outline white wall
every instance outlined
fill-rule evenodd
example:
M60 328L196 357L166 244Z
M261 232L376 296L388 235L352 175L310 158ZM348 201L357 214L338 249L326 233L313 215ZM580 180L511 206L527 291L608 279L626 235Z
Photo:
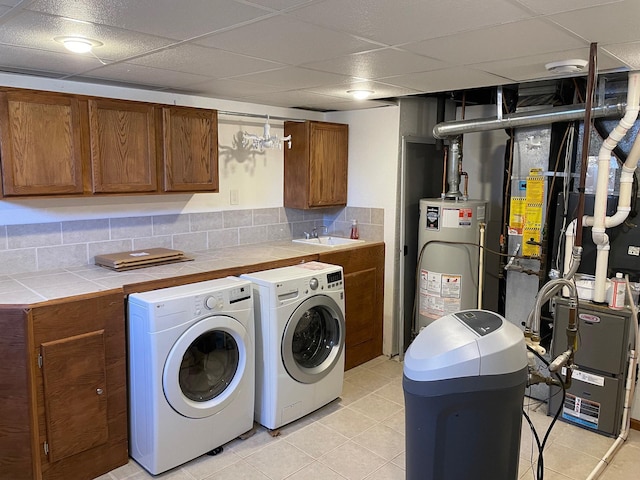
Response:
M349 124L348 206L361 207L384 208L385 273L384 290L384 320L383 353L390 356L393 352L394 306L394 290L395 253L397 249L395 227L398 210L396 201L399 139L399 106L391 106L381 108L343 112L334 112L327 115L327 120Z

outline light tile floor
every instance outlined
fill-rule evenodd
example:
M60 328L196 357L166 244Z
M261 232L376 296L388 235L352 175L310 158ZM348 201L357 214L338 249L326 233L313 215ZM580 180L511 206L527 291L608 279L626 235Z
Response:
M280 436L274 437L261 426L254 435L245 440L236 439L225 445L223 453L213 457L205 455L159 476L152 477L132 460L126 465L101 476L98 480L146 480L154 478L165 480L224 480L228 479L267 480L340 480L344 479L401 480L405 478L404 407L402 384L402 365L394 360L380 357L346 372L342 398L299 420L280 429ZM544 455L545 467L544 480L584 480L614 441L610 438L558 421L550 435ZM628 480L640 478L640 432L631 430L628 440L601 476L601 480ZM527 423L523 419L519 475L519 479L534 479L536 453L532 449L533 440ZM526 398L524 404L541 437L552 419L546 415L546 404Z

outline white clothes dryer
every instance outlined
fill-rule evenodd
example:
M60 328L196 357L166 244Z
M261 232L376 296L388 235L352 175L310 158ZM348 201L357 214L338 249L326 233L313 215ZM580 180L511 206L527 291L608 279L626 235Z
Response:
M319 262L311 262L302 264L243 275L241 277L252 281L256 323L256 381L255 420L269 429L276 429L308 414L327 404L341 395L344 375L345 310L343 273L342 267Z
M128 301L128 327L130 454L137 462L154 475L178 466L214 449L252 429L253 421L255 378L254 323L251 283L237 277L214 280L130 295Z

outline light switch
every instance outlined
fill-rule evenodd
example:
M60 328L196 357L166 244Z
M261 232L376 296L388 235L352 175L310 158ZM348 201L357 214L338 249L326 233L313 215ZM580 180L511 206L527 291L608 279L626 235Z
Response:
M237 189L233 189L231 190L230 191L230 205L238 205L239 203L239 193Z

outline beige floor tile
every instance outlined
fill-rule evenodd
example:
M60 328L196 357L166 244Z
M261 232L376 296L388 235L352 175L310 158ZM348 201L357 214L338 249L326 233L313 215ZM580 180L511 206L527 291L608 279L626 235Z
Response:
M246 458L247 462L273 480L281 480L301 469L313 462L314 458L308 455L301 450L285 441L281 441L268 446L251 455Z
M382 423L383 424L393 429L404 436L405 434L405 411L403 407L402 409L397 412L393 415L384 420Z
M576 450L560 445L553 445L544 451L544 462L545 468L556 472L562 472L563 475L576 480L584 480L596 465L599 459Z
M339 398L335 400L315 411L309 414L308 417L314 421L318 420L341 410L345 406L341 402Z
M368 480L405 480L405 471L392 463L388 463L365 478Z
M287 480L344 480L345 478L329 468L329 467L317 461L315 461L287 478Z
M125 480L134 475L145 470L131 458L128 463L120 467L109 472L112 477L116 480Z
M346 478L350 480L360 480L372 473L386 463L384 459L363 447L353 442L347 442L347 443L329 452L320 458L319 461Z
M223 469L241 460L239 456L225 448L222 452L214 456L204 455L185 465L183 469L189 473L195 480L202 480Z
M601 480L628 480L640 478L640 448L639 448L632 444L626 444L615 455L612 462L605 470L601 476ZM634 432L637 434L640 432Z
M402 453L394 458L391 463L392 463L397 466L403 470L407 469L406 468L406 456L404 450Z
M307 454L314 458L318 458L337 447L350 440L334 430L317 422L285 438L286 441L298 448Z
M614 442L614 439L567 423L559 421L554 427L550 436L553 445L562 445L580 451L598 458L602 458Z
M396 403L400 405L404 406L404 391L401 383L395 381L391 381L391 382L377 390L376 394Z
M403 409L402 406L378 395L374 393L366 396L357 401L353 402L349 407L354 410L359 412L379 422L383 421Z
M377 374L386 376L392 379L402 377L403 371L403 364L393 359L379 362L369 367L369 370Z
M225 445L225 449L243 458L245 458L272 443L281 441L280 437L272 437L270 433L263 427L259 427L255 434L244 440L240 439L236 439Z
M405 436L382 424L378 424L359 435L353 438L354 442L370 450L386 460L391 460L405 450Z
M240 480L238 479L247 480L269 480L269 478L261 472L245 461L239 461L214 474L205 480Z
M359 387L352 383L347 380L346 379L343 383L342 393L340 397L340 405L346 406L352 403L369 394L370 392L364 389Z
M364 389L370 392L374 392L378 389L388 384L391 380L387 377L374 373L370 370L363 370L355 375L348 377L348 381L352 383L356 386Z
M339 411L319 420L324 425L349 438L356 436L375 425L376 421L348 407L344 407Z

